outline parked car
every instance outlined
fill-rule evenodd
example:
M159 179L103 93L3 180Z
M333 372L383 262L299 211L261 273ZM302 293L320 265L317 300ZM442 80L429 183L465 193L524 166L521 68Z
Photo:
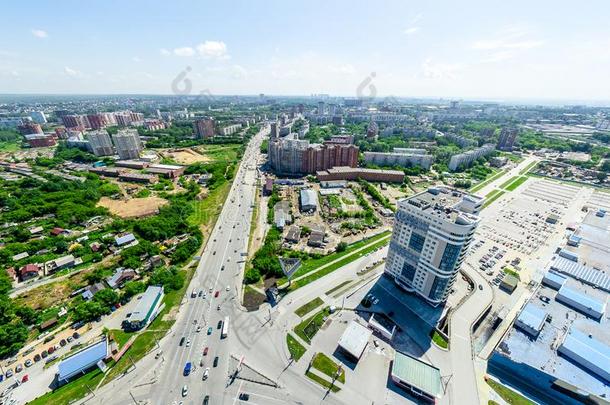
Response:
M72 335L74 339L76 339L80 338L80 334L78 332L74 332Z
M182 396L185 397L188 395L188 386L186 385L184 385L182 389Z
M213 367L217 367L218 366L219 358L217 355L214 359L213 363Z
M5 374L6 378L10 378L13 374L12 368L11 370L10 368L8 369L7 370Z
M187 338L183 337L180 339L179 346L183 346L186 340L186 339Z
M33 359L34 359L35 362L37 362L41 360L41 355L39 354L35 354Z
M42 351L41 354L41 356L43 359L47 357L48 355L47 351Z
M32 366L33 362L31 359L27 359L24 364L25 364L26 367L28 367Z
M205 347L203 351L203 354L204 356L208 354L208 349L210 348L206 347Z
M212 334L213 328L210 326L207 331L207 334L210 335Z
M209 400L210 396L208 395L207 394L204 398L203 403L203 405L209 405Z
M222 327L223 321L221 320L219 320L217 325L217 329L221 329Z
M207 379L209 375L210 368L208 366L204 371L202 378L202 380L207 380Z
M22 364L18 364L15 368L15 373L19 373L23 370L23 366Z
M60 346L62 347L66 345L67 343L65 339L61 339L60 342Z
M29 381L29 375L27 374L25 374L22 378L21 382L24 383L28 381Z
M240 393L239 398L240 400L244 401L248 401L249 399L249 394L245 393Z
M216 299L219 295L220 291L216 291L214 295L214 296Z
M70 343L75 339L71 336L70 335L67 339L67 342Z

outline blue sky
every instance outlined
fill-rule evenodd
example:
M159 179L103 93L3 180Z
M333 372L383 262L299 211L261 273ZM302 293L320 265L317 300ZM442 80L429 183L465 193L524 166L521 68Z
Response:
M355 97L359 84L372 74L378 96L446 97L494 99L610 100L610 1L594 0L580 3L561 0L515 1L348 1L146 1L22 1L2 4L0 32L0 93L172 93L172 80L188 68L194 94L205 90L215 94L300 94L325 93Z

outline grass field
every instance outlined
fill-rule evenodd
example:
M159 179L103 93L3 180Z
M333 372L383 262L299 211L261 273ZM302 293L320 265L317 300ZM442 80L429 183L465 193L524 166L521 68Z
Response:
M196 225L201 225L207 228L212 226L220 213L225 200L230 190L232 182L226 181L211 192L206 197L201 200L192 202L195 210L188 219L191 224Z
M356 250L361 248L371 243L384 238L391 234L389 230L380 233L369 238L358 241L347 246L347 248L342 252L333 253L322 257L318 259L311 259L303 261L301 266L297 272L292 276L295 278L308 273L313 270L340 258L351 254ZM280 279L277 284L281 284L287 281L286 279Z
M491 177L485 180L470 188L469 191L473 193L481 189L499 178L503 175L505 174L506 170L502 170L495 174Z
M197 148L197 150L207 157L211 162L228 161L236 161L239 149L241 148L241 144L230 144L228 145L203 145Z
M290 286L290 290L293 291L306 285L360 258L371 252L388 244L391 238L386 238L374 243L359 251L351 254L334 263L299 280L294 281Z
M505 191L499 190L494 190L486 195L486 200L481 208L485 208L491 204L505 193Z
M330 295L333 293L353 281L351 280L346 280L333 288L325 292L326 295Z
M20 150L20 142L11 142L5 141L7 142L0 142L0 153L12 153L17 151Z
M533 405L534 403L511 389L499 383L492 379L487 378L485 382L509 404L514 405Z
M323 304L323 300L321 298L317 297L298 308L295 312L299 317L302 317L310 312L314 309L318 307Z
M324 379L308 371L306 374L307 377L319 384L325 388L329 389L329 387L331 391L336 393L336 392L340 391L340 388L336 386L335 385L331 386L331 383Z
M512 191L513 191L522 184L526 181L527 181L528 177L524 176L521 176L505 188L507 189L505 190Z
M520 177L518 176L514 176L512 177L500 185L500 188L504 189L506 188L512 183Z
M334 378L340 366L323 353L317 353L314 357L312 362L312 366L318 370L332 378ZM342 383L345 383L345 372L342 368L340 376L336 379Z
M311 340L319 330L324 323L326 318L330 314L328 306L311 317L306 319L299 324L294 327L294 332L304 341L311 344Z
M304 355L307 350L304 346L299 343L291 334L287 334L286 337L287 346L292 358L296 361L297 361Z
M83 398L93 390L103 378L104 374L98 369L96 369L71 382L28 403L28 404L39 405L48 405L46 404L63 405L68 404L77 399Z

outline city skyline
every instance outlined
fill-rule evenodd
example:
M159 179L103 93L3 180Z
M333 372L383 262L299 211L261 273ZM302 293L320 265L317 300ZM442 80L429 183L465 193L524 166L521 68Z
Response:
M610 68L610 58L606 50L610 44L610 30L603 22L609 6L601 1L586 9L575 9L564 2L528 4L489 4L477 1L456 5L446 2L432 6L403 2L388 2L382 9L362 3L334 2L330 4L313 1L302 6L276 2L209 5L198 2L182 2L178 5L107 2L84 6L78 3L38 4L26 23L20 17L35 5L29 2L4 6L5 23L0 31L5 41L0 47L0 87L5 94L180 94L186 90L179 74L184 73L191 82L190 94L236 94L305 95L321 93L350 97L375 95L379 97L458 98L485 100L555 100L592 102L607 101L610 86L603 73ZM96 21L91 20L91 10L96 10Z

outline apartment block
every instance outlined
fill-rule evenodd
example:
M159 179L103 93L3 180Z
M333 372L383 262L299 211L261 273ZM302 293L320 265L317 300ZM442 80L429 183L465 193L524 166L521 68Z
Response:
M138 133L136 129L127 129L123 130L119 130L117 134L113 135L112 138L118 154L121 159L138 159L143 148L143 146Z
M475 161L481 157L491 154L495 151L495 146L492 144L486 144L480 147L460 154L453 155L451 158L448 166L449 170L454 171L461 167L465 168L471 166Z
M206 118L202 119L198 119L193 122L193 127L196 137L201 139L213 137L215 133L215 123L213 118Z
M385 273L394 279L395 283L403 289L418 295L432 306L437 306L445 302L453 285L479 222L478 214L482 206L483 198L445 187L436 187L399 201L385 268Z
M106 130L95 130L97 131L92 131L87 134L87 140L89 141L90 147L93 152L96 156L109 156L114 154L113 144L110 136Z
M364 157L366 163L382 166L394 166L409 167L418 166L428 170L433 163L433 156L424 154L401 153L365 152Z

